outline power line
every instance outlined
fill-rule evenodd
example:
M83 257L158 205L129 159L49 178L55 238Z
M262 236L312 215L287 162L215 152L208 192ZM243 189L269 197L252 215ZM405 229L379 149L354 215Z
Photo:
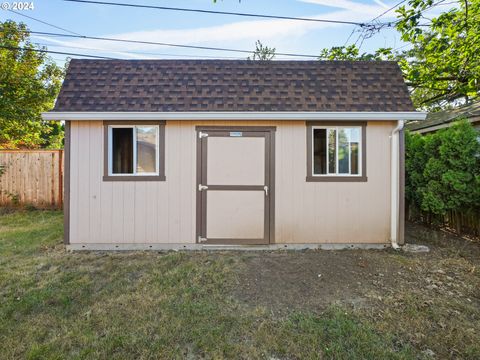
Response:
M175 54L161 53L139 52L132 51L112 50L108 49L85 47L73 46L50 44L36 42L34 43L41 46L55 47L76 49L91 50L100 52L111 53L125 54L140 55L144 55L163 56L184 57L201 58L197 55L185 54ZM202 58L226 59L239 59L239 57L229 57L221 56L223 57L211 56L202 56Z
M60 54L65 55L78 56L94 58L103 59L114 60L114 58L85 54L72 53L66 52L61 52L49 50L40 49L36 49L21 47L6 46L0 45L0 49L1 48L9 50L15 50L28 51L44 53Z
M52 27L75 35L82 35L80 34L75 32L55 25L39 19L33 17L16 11L9 9L7 10L9 11L16 14L30 19L38 22Z
M248 17L264 18L289 20L304 21L314 22L331 23L346 24L355 25L363 27L366 24L358 22L335 20L310 18L298 17L294 17L275 15L260 14L248 13L232 12L218 11L199 9L184 8L147 5L126 3L85 0L63 0L70 2L93 4L115 6L142 8L161 10L192 12L212 14L228 15Z
M344 47L347 45L350 39L353 35L356 29L357 28L353 28L352 31L345 42L343 46Z
M392 22L387 22L389 23L385 23L378 25L381 27L370 27L366 29L366 33L362 34L361 32L355 43L355 45L357 44L361 37L362 39L360 46L360 49L364 41L368 35L368 32L373 33L370 37L374 35L373 34L374 30L378 32L383 29L383 27L387 26L387 27L392 25ZM407 1L408 0L403 0L389 8L365 24L365 28L368 24L374 23L373 22L383 16L403 3ZM345 40L344 47L345 47L354 33L356 29L354 27L353 29L346 41Z
M369 27L369 25L379 18L400 5L407 0L403 0L398 3L385 11L373 19L369 22L365 24L365 28L362 29L362 31L354 44L356 45L360 39L362 39L359 46L359 50L361 48L365 40L370 38L374 36L375 34L380 32L384 27L389 27L397 25L402 19L397 20L394 22L383 23L379 24L379 27ZM447 0L439 0L439 1L422 10L422 14L423 13L441 4ZM408 16L407 20L415 16L417 15L413 15L409 17ZM423 25L418 25L421 26Z
M379 32L385 27L389 27L394 23L390 22L389 23L385 23L378 25L381 27L370 27L362 31L359 36L355 42L355 45L362 39L359 46L359 50L360 50L363 44L366 39L372 37L375 33ZM367 24L371 24L381 17L402 4L408 0L403 0L391 7L386 10L368 22ZM346 44L350 38L353 34L353 31L352 33L347 40Z
M403 0L401 1L390 8L386 10L379 15L377 16L373 19L370 21L372 22L378 19L383 16L389 12L402 4L408 0Z
M16 12L12 10L11 11L17 14L31 19L44 24L70 33L71 34L64 34L45 32L30 31L29 33L47 36L52 36L76 38L116 42L133 43L164 46L184 48L219 51L238 52L240 53L251 54L255 52L251 50L230 49L228 48L210 47L189 45L168 43L155 42L135 40L118 39L87 36L83 35L36 18ZM300 57L317 58L317 55L312 55L288 53L276 53L276 55L294 57ZM167 54L163 54L163 56L170 56Z
M229 48L213 47L190 45L169 43L137 40L132 40L113 38L101 37L78 35L74 35L54 33L46 32L30 31L30 33L39 35L60 37L75 38L115 42L126 43L131 43L147 45L167 46L172 47L206 50L216 51L235 52L239 53L250 54L255 52L251 50L246 50ZM318 55L303 54L287 53L276 53L276 55L283 56L297 57L314 58L318 58Z
M199 56L193 55L189 55L183 54L181 55L173 54L151 53L139 52L119 51L103 49L98 49L82 47L65 46L61 46L48 44L42 44L38 43L36 44L47 46L54 46L68 48L80 49L101 51L115 53L121 53L142 54L149 55L166 56L193 57L197 58ZM53 24L34 17L23 14L10 9L8 10L18 15L26 17L30 19L38 22L69 33L83 37L83 35L67 29L57 26ZM220 57L226 59L238 59L238 57ZM205 58L220 58L213 56L202 56Z

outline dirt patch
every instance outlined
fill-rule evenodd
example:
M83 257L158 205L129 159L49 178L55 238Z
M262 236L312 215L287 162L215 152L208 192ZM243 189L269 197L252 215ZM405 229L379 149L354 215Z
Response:
M406 291L417 291L421 288L425 297L433 297L439 294L464 297L467 302L478 301L476 292L464 277L465 272L473 271L480 258L480 248L479 244L441 232L431 230L417 224L409 224L407 228L407 242L429 245L431 252L414 254L387 250L306 251L300 252L255 252L242 255L237 274L237 282L233 292L235 297L249 306L262 306L279 315L295 310L320 312L334 304L346 306L356 309L372 309L381 305L387 297L393 301ZM461 259L467 259L468 264Z
M315 251L271 253L254 253L242 257L243 263L242 270L238 274L238 281L235 293L243 301L250 305L267 307L276 312L282 313L300 309L321 311L333 304L342 304L351 306L355 308L365 306L371 298L370 290L380 288L394 282L398 273L402 271L402 265L389 263L384 258L387 252L383 251L344 250L346 251Z

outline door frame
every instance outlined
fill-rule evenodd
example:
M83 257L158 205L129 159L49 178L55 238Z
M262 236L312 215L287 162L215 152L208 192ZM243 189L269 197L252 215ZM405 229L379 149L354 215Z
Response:
M212 244L231 245L258 245L273 244L275 241L275 145L275 136L276 126L199 126L196 127L196 150L197 154L196 165L196 233L195 242L208 245ZM261 242L255 241L257 239L212 239L204 241L200 241L201 236L206 235L206 197L207 191L200 191L199 186L202 182L202 176L206 171L206 166L202 162L203 156L206 156L207 148L207 141L201 141L208 138L200 138L200 132L212 133L235 132L235 131L252 133L264 134L265 140L265 169L268 176L268 189L269 195L265 197L266 201L264 231L268 235Z

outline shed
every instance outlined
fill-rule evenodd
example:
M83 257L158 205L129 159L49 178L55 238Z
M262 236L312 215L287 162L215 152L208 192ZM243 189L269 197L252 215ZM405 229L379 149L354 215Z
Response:
M405 120L423 120L426 114L415 111L399 68L395 62L184 60L73 60L70 64L54 109L42 115L45 120L66 121L65 163L65 243L72 250L140 249L265 248L316 248L383 247L403 243L403 162L402 127Z
M406 129L414 133L426 134L435 132L441 129L450 127L454 122L461 119L465 119L472 124L475 129L480 130L480 101L476 101L476 102L453 109L428 113L425 121L414 121L407 124Z

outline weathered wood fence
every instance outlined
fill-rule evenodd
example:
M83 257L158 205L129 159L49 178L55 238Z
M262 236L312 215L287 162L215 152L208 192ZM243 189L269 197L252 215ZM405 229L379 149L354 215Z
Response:
M63 150L0 150L0 206L15 206L19 205L28 206L32 206L36 208L61 208L63 203Z
M419 221L429 225L444 227L459 235L469 235L475 237L480 237L480 212L477 210L465 211L461 212L455 211L449 211L444 215L435 215L418 210L415 206L406 206L407 212L406 219L413 221Z

